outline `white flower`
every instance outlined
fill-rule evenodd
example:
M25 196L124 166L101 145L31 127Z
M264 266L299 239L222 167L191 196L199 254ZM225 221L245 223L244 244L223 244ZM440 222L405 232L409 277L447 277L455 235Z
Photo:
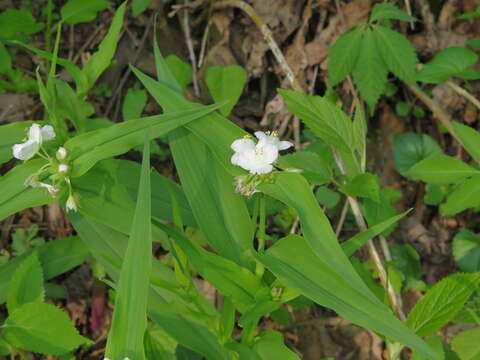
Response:
M69 170L69 166L65 164L60 164L58 167L58 171L60 172L67 173Z
M71 193L68 198L66 203L66 207L67 211L73 210L71 211L77 211L77 207L75 199L73 195Z
M37 180L36 176L30 176L25 182L25 184L35 188L37 187L41 187L45 188L49 192L52 197L56 197L56 196L59 191L60 190L56 187L46 183L40 182Z
M261 131L254 132L255 136L259 139L259 142L264 142L271 145L276 146L279 151L288 149L289 148L294 145L291 142L287 141L280 141L278 137L276 132L269 132L265 133Z
M259 131L255 133L256 137L260 140L256 143L247 136L242 139L235 140L232 144L231 147L235 152L231 159L232 164L239 166L253 174L265 174L271 172L273 169L273 163L277 160L279 150L283 150L288 148L293 145L287 141L280 141L275 133L264 133Z
M59 161L64 160L66 157L68 153L66 149L63 147L59 147L56 153L56 156Z
M54 130L52 126L48 125L41 127L37 124L32 124L28 132L28 139L24 143L18 144L13 145L12 149L14 157L21 160L27 160L31 158L38 152L43 141L47 141L52 139L56 136Z

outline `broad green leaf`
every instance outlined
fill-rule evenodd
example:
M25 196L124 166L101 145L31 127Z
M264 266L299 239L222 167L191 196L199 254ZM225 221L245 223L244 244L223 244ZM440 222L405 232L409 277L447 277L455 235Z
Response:
M468 40L467 40L466 44L472 48L473 49L477 51L479 51L480 49L480 37L475 37Z
M455 133L461 141L463 146L468 152L472 157L474 159L478 162L480 162L480 132L479 132L471 127L457 122L452 120L452 126Z
M9 9L0 13L0 39L5 40L9 40L15 38L18 34L22 34L29 35L36 33L43 29L44 25L43 23L38 23L30 11L26 10Z
M341 194L325 186L319 186L315 191L315 198L317 199L318 203L325 207L329 209L333 208L338 205L341 199Z
M147 103L148 96L146 91L142 89L129 88L125 96L124 101L122 107L122 116L125 122L126 121L140 118L144 108Z
M366 30L360 43L361 51L353 71L353 79L361 94L371 109L372 112L380 96L383 92L387 81L388 68L378 47L376 33L371 30Z
M69 24L75 24L85 22L89 22L93 20L97 16L97 12L101 11L111 6L111 2L104 0L68 0L66 4L60 10L63 21Z
M34 252L26 258L16 270L10 282L8 289L7 304L7 308L10 313L25 304L33 302L42 302L44 298L43 271L36 252Z
M476 170L476 169L453 157L442 155L433 155L417 163L408 170L405 174L415 179L422 180L422 181L434 184L447 184L456 182L473 175L479 175L480 171Z
M341 191L348 195L356 197L368 198L379 203L380 199L380 188L378 176L370 173L365 173L358 175L341 187Z
M425 189L425 195L423 199L424 203L428 205L438 205L444 200L445 196L449 193L450 189L449 185L426 184Z
M454 215L466 209L470 208L474 208L480 205L480 174L477 174L461 183L456 186L452 192L447 195L447 199L445 203L441 205L440 210L441 210L441 214L445 216Z
M42 159L33 159L18 165L4 175L0 177L0 187L2 190L0 193L0 220L6 219L4 218L26 208L43 205L53 202L54 200L45 188L33 188L25 185L25 181L36 172L47 162Z
M110 64L115 53L121 29L122 29L126 3L128 2L123 2L116 11L109 29L105 37L99 45L98 51L93 54L83 68L82 72L88 80L88 89L77 89L78 92L83 95L91 88L104 71ZM88 0L91 1L99 1L97 0ZM83 0L76 0L83 2Z
M146 10L151 0L133 0L132 3L132 13L134 17L136 17Z
M410 244L406 244L402 245L393 244L390 245L390 249L393 261L392 264L394 268L398 270L404 275L405 279L405 288L409 289L415 281L420 280L422 274L421 269L420 257L418 253Z
M69 151L71 159L73 160L71 177L77 177L82 175L88 171L91 167L101 160L124 153L142 143L145 130L148 130L148 134L149 140L165 135L170 131L191 121L201 117L215 109L218 106L214 105L195 110L192 110L164 115L157 115L134 120L113 125L111 127L82 134L67 141L63 146Z
M480 271L480 237L468 230L463 230L458 233L455 236L452 243L453 254L456 261L461 271L472 272Z
M355 251L356 251L365 244L371 239L385 231L386 229L390 228L401 219L408 214L412 210L409 210L403 213L389 218L375 225L370 227L366 230L355 235L346 241L341 244L342 248L347 256L349 257L353 255Z
M478 343L480 338L480 328L477 327L472 329L466 330L457 335L451 340L451 344L452 348L459 356L461 360L480 360L480 348Z
M408 84L413 84L415 81L415 69L417 61L416 53L414 47L404 36L397 32L386 27L378 25L373 25L373 34L377 43L377 47L389 71ZM391 4L383 4L387 6Z
M177 56L172 53L165 58L165 62L168 68L174 77L177 81L183 91L192 81L192 70L191 65L187 63L182 60Z
M333 87L345 78L354 68L358 57L361 51L361 46L362 30L359 28L354 28L341 35L329 49L328 58L328 78L329 86Z
M390 3L378 3L373 6L372 12L370 16L370 22L374 22L374 21L391 19L407 21L415 21L416 19L398 8L394 5Z
M210 93L215 102L229 101L219 109L220 113L226 117L228 116L240 97L242 93L247 80L247 73L242 67L235 65L225 67L215 66L207 68L205 80Z
M393 189L389 188L383 188L380 192L379 202L377 202L367 198L363 200L361 204L362 208L362 212L369 226L370 227L379 224L388 219L396 215L397 213L395 208L391 205L401 199L401 193ZM394 223L380 234L386 236L387 236L395 229L396 223Z
M306 296L321 305L333 309L342 317L358 325L367 327L401 343L419 351L433 359L439 359L426 344L403 325L386 306L381 303L370 291L355 272L355 276L348 274L353 267L339 266L333 268L329 263L333 261L326 252L320 257L315 254L312 249L302 237L295 235L291 235L278 241L263 254L259 255L259 260L286 285L300 291ZM337 261L345 255L336 255ZM326 241L328 237L323 237L322 242Z
M332 177L333 168L332 164L327 162L326 160L316 153L316 152L305 150L296 152L282 156L278 159L277 166L282 169L297 169L301 170L303 175L313 184L322 185L331 181Z
M44 280L48 280L65 272L68 271L84 262L89 255L88 251L79 237L70 237L48 242L36 248L37 253L43 269L43 274ZM7 298L9 285L16 271L21 265L24 260L32 253L29 252L14 258L4 265L0 266L0 303L5 302Z
M319 137L327 144L340 148L346 151L353 151L355 144L352 121L348 117L342 110L325 98L318 96L312 96L288 90L278 89L278 92L283 96L290 111L297 116Z
M417 303L408 316L406 324L420 336L424 336L433 333L447 324L464 305L478 284L480 278L478 273L472 274L456 273L445 278L434 285Z
M408 133L397 134L394 139L393 150L393 157L395 165L398 171L403 175L414 165L424 159L430 156L442 154L442 150L435 140L430 136L426 134L421 134L406 132Z
M144 336L147 326L147 304L149 284L152 265L152 242L151 217L151 192L150 169L150 153L149 142L146 132L145 134L142 167L137 202L128 243L123 262L118 283L113 316L105 353L107 357L114 359L128 357L132 359L145 359L143 343Z
M4 339L15 347L19 349L27 350L43 354L58 355L64 354L71 350L75 349L79 346L89 342L89 340L79 335L77 331L64 311L50 304L35 302L21 306L11 313L4 323L2 335Z
M453 77L458 76L478 61L478 55L471 51L461 47L449 47L437 53L431 61L424 65L422 69L416 74L416 80L429 83L441 83Z
M16 122L5 125L0 125L0 132L2 135L0 138L0 164L1 164L9 160L13 157L12 146L17 143L21 143L27 136L28 131L29 127L33 124L33 121L25 121L23 122Z
M12 69L11 58L10 54L5 46L1 41L0 44L0 73L5 74L8 72Z
M463 20L467 19L471 19L480 16L480 7L476 7L478 8L473 11L469 11L471 12L464 13L458 16L457 15L457 19L463 19Z
M255 340L253 345L253 349L259 354L262 360L280 359L285 360L300 360L297 354L288 348L284 343L284 339L282 333L272 330L268 330L270 331L265 331L258 335Z

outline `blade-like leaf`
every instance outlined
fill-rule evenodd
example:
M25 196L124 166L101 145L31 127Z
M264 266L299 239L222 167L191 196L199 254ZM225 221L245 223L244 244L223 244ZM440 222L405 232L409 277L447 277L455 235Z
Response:
M143 343L144 334L147 326L147 301L152 262L151 202L150 167L150 156L149 139L145 133L142 167L137 202L131 231L119 279L114 311L106 349L106 356L114 359L118 359L127 357L133 359L145 359Z

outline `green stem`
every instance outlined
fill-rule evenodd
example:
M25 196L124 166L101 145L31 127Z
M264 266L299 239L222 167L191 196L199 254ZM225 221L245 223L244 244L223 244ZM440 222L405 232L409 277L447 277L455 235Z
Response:
M252 344L257 330L257 320L256 320L247 324L243 330L242 335L242 339L241 341L243 344L250 345Z
M265 196L263 195L262 194L259 200L259 208L260 208L258 237L258 252L261 253L264 251L265 245L265 240L266 234L265 236L266 218L266 203Z

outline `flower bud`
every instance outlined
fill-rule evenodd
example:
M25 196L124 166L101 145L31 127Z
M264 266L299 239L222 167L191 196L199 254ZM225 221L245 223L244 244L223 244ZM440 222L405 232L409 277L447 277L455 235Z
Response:
M65 164L60 164L58 167L58 171L63 173L67 173L69 170L69 166Z
M65 159L67 155L68 152L67 151L64 147L59 147L56 153L56 156L59 161L61 161Z
M77 211L77 207L75 199L73 195L71 193L68 198L66 203L66 207L67 211Z

